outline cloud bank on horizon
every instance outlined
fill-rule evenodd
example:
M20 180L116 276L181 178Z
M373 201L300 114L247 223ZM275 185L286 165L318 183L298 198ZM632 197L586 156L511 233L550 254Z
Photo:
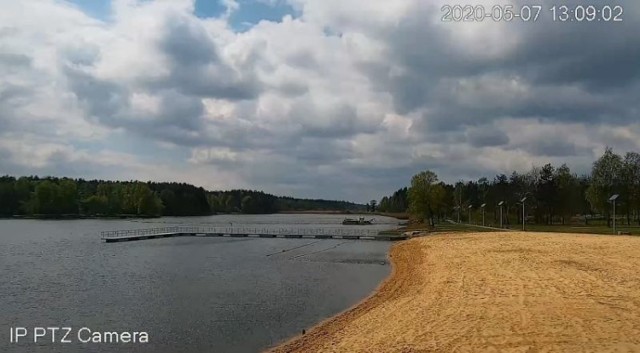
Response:
M0 0L0 174L60 176L188 182L211 189L250 188L283 195L365 201L385 195L407 184L412 174L431 168L446 182L527 170L533 165L567 162L576 172L585 172L607 145L621 152L640 149L640 2L634 0L618 1L625 11L623 23L554 23L547 12L535 23L502 22L442 23L440 6L448 2L416 0L224 0L218 1L166 0L113 0L97 7L96 2L40 0L20 1ZM538 0L547 10L552 3ZM490 7L495 2L475 1Z

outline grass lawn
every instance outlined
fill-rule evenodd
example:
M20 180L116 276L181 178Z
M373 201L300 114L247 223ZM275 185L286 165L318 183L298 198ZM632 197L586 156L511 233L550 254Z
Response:
M425 231L440 232L492 232L501 230L496 228L488 228L477 225L461 224L445 222L437 223L435 229L424 223L416 223L408 225L397 230L387 231L381 232L381 234L400 234L404 232L421 230ZM572 233L613 235L613 229L601 223L597 224L582 225L578 224L554 225L526 224L526 231L539 232ZM629 226L621 222L616 225L616 231L627 232L633 235L640 235L640 226L636 225ZM503 229L506 231L520 231L522 228L521 224L511 224L509 228Z
M600 234L605 234L609 235L613 234L613 229L604 225L577 225L526 225L525 229L529 231L546 232L573 233ZM640 235L640 227L636 226L618 225L616 227L616 231L628 232L634 235Z
M495 229L485 228L480 227L472 225L460 224L456 224L445 222L437 223L434 230L428 223L416 223L410 224L397 230L387 231L381 232L381 234L386 233L388 234L393 233L399 234L404 232L415 231L422 231L445 232L487 232L496 231Z
M493 232L497 231L496 229L486 228L478 226L465 224L458 224L443 222L445 223L436 224L435 232Z
M609 235L613 235L613 229L604 225L579 225L575 224L565 225L538 225L526 224L525 231L544 232L567 233L598 234ZM497 231L496 229L486 228L474 225L445 223L436 225L436 232L478 232ZM640 235L640 226L629 226L620 224L616 226L616 231L628 232L634 235ZM506 229L504 230L518 231L522 229L520 225L514 225L512 224L510 229Z
M408 220L409 218L409 214L405 212L399 212L395 213L391 212L375 212L371 214L382 216L390 217L402 220Z

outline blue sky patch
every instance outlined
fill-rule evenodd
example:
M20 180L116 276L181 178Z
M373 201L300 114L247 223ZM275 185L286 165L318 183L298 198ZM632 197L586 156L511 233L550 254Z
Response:
M273 4L268 3L268 0L238 0L239 7L229 18L230 25L237 31L244 31L263 20L278 22L286 15L291 15L296 17L296 11L289 5L282 1L277 1ZM103 20L109 20L111 13L111 0L69 0L69 2L75 5L88 15ZM222 0L195 0L195 15L201 18L221 17L225 12L226 8Z
M101 20L106 20L110 17L111 11L111 0L69 0L68 2L76 6L81 10L88 15Z

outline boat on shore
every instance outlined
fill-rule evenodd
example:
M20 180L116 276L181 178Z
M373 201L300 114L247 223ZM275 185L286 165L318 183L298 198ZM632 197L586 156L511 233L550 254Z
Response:
M365 220L365 218L363 217L359 217L358 219L346 218L342 221L343 226L344 225L369 225L373 224L375 219Z

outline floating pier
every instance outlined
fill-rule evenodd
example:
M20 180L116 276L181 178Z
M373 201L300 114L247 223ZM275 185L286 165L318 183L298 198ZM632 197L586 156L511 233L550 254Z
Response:
M320 228L316 229L304 228L298 229L278 228L280 229L266 228L222 227L165 227L163 228L136 229L109 231L103 231L100 233L101 239L107 243L187 236L212 237L288 238L329 239L394 241L407 239L407 235L381 235L379 230L344 228Z

